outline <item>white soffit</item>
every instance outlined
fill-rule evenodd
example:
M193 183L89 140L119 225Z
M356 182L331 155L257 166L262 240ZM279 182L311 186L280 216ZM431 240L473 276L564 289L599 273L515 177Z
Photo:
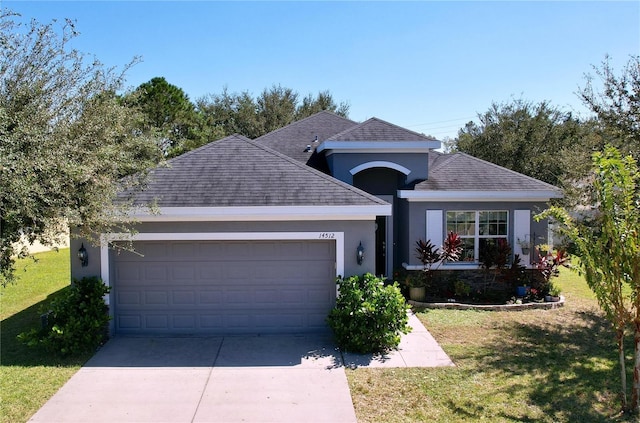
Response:
M317 147L316 151L321 152L326 150L329 154L338 151L342 153L361 153L369 151L375 152L400 153L406 153L410 152L419 153L426 153L433 149L437 149L441 147L441 141L324 141Z
M497 201L508 202L531 201L548 201L553 198L562 198L562 194L558 191L554 190L526 191L517 190L457 191L428 191L398 190L398 197L417 202L431 201L486 202L493 202Z
M143 222L201 221L326 221L349 220L371 220L378 216L390 216L392 212L390 203L383 205L353 206L265 206L243 207L161 207L152 212L145 208L136 209L130 215L133 219Z

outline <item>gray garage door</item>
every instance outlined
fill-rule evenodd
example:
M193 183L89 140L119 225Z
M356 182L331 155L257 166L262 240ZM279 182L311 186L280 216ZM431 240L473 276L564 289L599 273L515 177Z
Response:
M335 247L333 241L191 241L135 242L135 250L140 254L126 253L114 254L113 304L116 332L122 334L214 334L237 333L298 333L328 330L325 321L328 312L335 304Z

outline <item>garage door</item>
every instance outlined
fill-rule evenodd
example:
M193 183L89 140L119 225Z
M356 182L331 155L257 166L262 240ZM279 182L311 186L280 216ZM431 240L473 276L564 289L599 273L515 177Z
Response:
M222 334L245 333L296 333L326 331L326 316L335 303L335 245L333 241L192 241L134 242L136 253L114 254L113 308L116 332L122 334Z

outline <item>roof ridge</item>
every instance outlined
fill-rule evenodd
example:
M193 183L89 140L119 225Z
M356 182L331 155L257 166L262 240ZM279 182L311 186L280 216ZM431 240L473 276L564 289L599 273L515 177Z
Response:
M359 128L363 127L367 124L375 121L386 125L415 135L429 141L441 141L434 138L429 138L423 134L416 132L392 123L376 117L371 117L365 121L360 123L353 127L345 130L339 133L333 135L329 140L332 138L337 138L346 134Z
M294 159L269 147L254 140L244 137L244 141L269 153L283 159L299 168L312 174L314 174L333 184L337 185L363 197L380 203L386 203L385 201L375 196L344 182L334 177L309 166Z
M455 158L455 153L441 153L434 150L429 153L432 154L437 153L438 157L434 159L434 161L435 165L428 171L434 171L438 169L444 165L446 163L447 163ZM440 159L440 161L437 160Z
M426 139L431 141L434 140L441 141L434 138L430 138L425 135L398 125L384 120L376 117L373 117L368 120L375 120L377 121L385 124L411 133L422 137Z
M322 114L329 114L349 122L352 122L355 126L358 123L349 119L341 116L336 113L332 112L328 110L321 110L321 111L313 114L302 119L294 121L286 125L254 139L255 140L259 140L264 137L276 134L281 131L285 129L289 128L293 126L297 126L302 123L312 118Z
M530 180L538 183L543 184L555 190L560 190L560 188L548 183L532 177L497 164L478 158L463 152L457 152L453 155L460 155L483 163L499 169Z
M249 138L237 133L235 133L224 137L207 143L195 149L186 152L182 154L165 161L166 166L178 161L182 161L185 157L189 157L202 151L212 147L215 144L221 141L226 141L234 138L240 140L249 140Z

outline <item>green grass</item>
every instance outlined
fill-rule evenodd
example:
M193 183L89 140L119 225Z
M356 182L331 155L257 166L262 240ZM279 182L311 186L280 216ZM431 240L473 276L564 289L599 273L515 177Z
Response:
M53 251L34 255L38 261L27 259L18 261L16 283L0 289L0 422L4 423L25 422L73 375L91 355L86 355L62 359L34 348L29 348L17 341L16 336L20 333L40 325L39 317L47 304L69 286L70 278L69 249L62 249L58 252Z
M582 278L576 274L564 269L555 281L562 289L567 301L565 307L557 310L533 310L517 312L491 312L444 310L425 310L418 313L420 319L455 363L455 368L417 369L359 369L346 371L359 422L412 422L416 421L459 422L489 421L494 422L595 422L620 421L618 391L620 386L616 348L610 326L599 311L593 295Z
M558 310L536 310L506 313L448 310L424 310L417 315L457 365L453 368L419 369L366 369L346 370L359 422L412 422L416 421L459 422L485 421L498 422L597 422L620 421L617 393L619 386L616 351L610 327L598 309L593 295L581 277L564 269L557 281L567 300L566 306ZM16 341L16 334L38 326L41 309L69 285L69 249L37 255L38 263L28 260L20 261L17 284L0 289L0 423L25 422L76 372L90 355L61 359L23 345Z

